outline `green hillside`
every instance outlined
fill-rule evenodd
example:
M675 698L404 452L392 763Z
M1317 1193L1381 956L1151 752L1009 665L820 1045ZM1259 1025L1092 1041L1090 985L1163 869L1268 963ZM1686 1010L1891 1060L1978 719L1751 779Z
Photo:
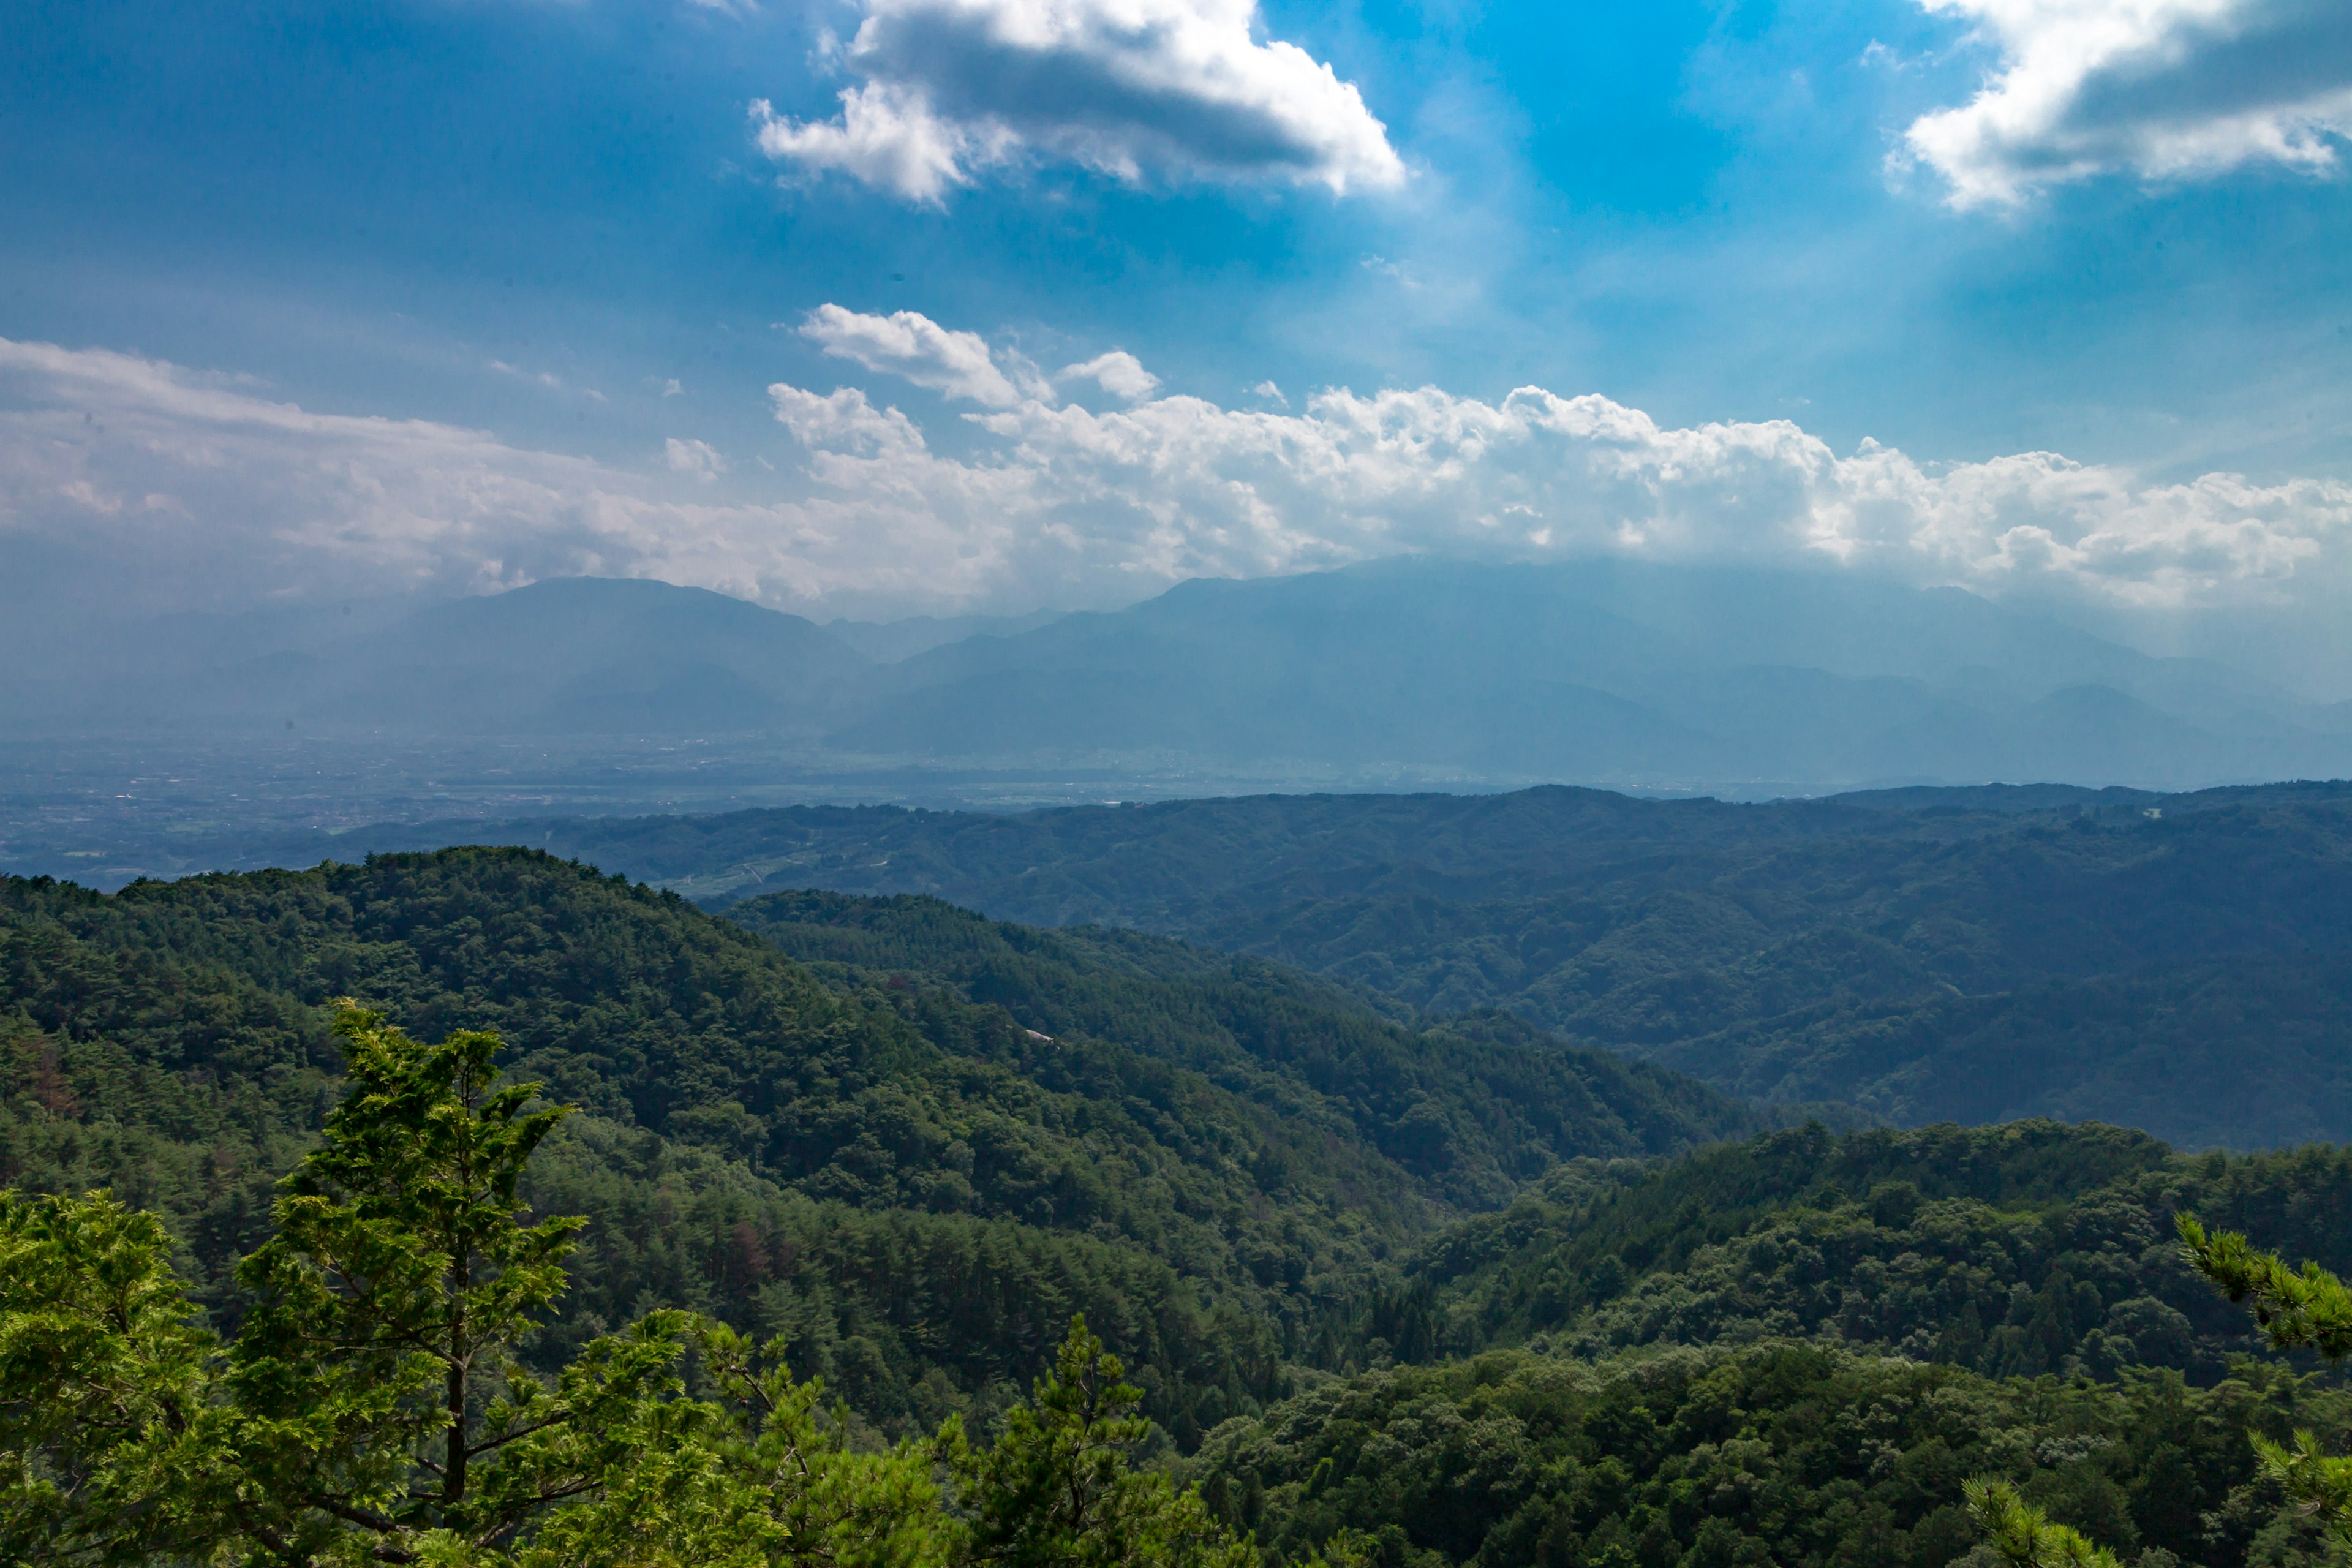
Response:
M1399 1367L1322 1385L1214 1433L1189 1469L1227 1519L1254 1530L1270 1555L1300 1552L1346 1530L1370 1544L1370 1560L1404 1568L1545 1568L1570 1564L1932 1568L1990 1563L1961 1507L1961 1482L1986 1474L2021 1480L2026 1495L2143 1568L2308 1568L2340 1560L2340 1548L2260 1474L2245 1434L2250 1426L2280 1439L2299 1425L2339 1445L2352 1431L2352 1398L2252 1362L2221 1384L2200 1390L2159 1375L2119 1384L1986 1379L1956 1368L1868 1356L1822 1345L1780 1342L1589 1363L1505 1352L1437 1367Z
M1670 1065L1738 1096L1780 1105L1844 1101L1902 1126L2043 1116L2137 1125L2184 1147L2263 1147L2352 1134L2352 789L2337 784L2282 784L2170 796L2057 788L1916 790L1756 805L1639 800L1599 791L1546 788L1497 796L1278 796L1043 811L1021 816L809 808L707 817L512 825L514 831L717 903L781 887L934 896L1003 920L1132 927L1316 973L1429 1019L1504 1012L1573 1042Z
M1634 1345L1736 1343L1790 1335L1957 1365L1996 1376L2060 1373L2110 1376L2129 1366L2164 1366L2206 1383L2262 1345L2242 1312L2219 1299L2177 1256L2170 1216L2183 1209L2292 1253L2339 1267L2352 1261L2352 1153L2330 1146L2243 1157L2179 1155L2146 1134L2112 1127L2024 1121L1987 1128L1856 1132L1838 1139L1813 1126L1706 1150L1662 1168L1576 1161L1555 1170L1507 1210L1454 1225L1414 1260L1404 1284L1366 1310L1360 1356L1420 1360L1530 1342L1591 1358Z
M0 1180L31 1191L109 1187L164 1216L202 1308L226 1325L247 1308L227 1266L266 1237L268 1197L342 1091L327 1004L354 994L429 1037L475 1023L500 1030L512 1068L584 1107L541 1147L525 1192L539 1212L589 1216L570 1292L529 1352L544 1368L655 1307L683 1304L783 1342L795 1371L823 1376L856 1442L926 1431L954 1414L995 1431L1079 1310L1129 1361L1159 1430L1139 1454L1191 1480L1267 1563L1464 1568L1515 1564L1949 1564L1972 1549L1960 1483L1993 1474L2145 1568L2317 1568L2334 1551L2259 1469L2248 1430L2352 1440L2352 1406L2335 1374L2271 1353L2180 1258L2168 1226L2180 1210L2326 1265L2352 1261L2352 1153L2325 1146L2266 1154L2182 1153L2137 1130L2052 1122L1752 1134L1753 1114L1668 1069L1563 1044L1504 1012L1423 1016L1344 983L1128 930L1010 926L927 898L777 893L712 916L678 897L530 850L473 849L128 888L115 896L18 879L0 891Z
M1650 1155L1752 1130L1752 1116L1690 1079L1596 1050L1559 1047L1507 1014L1468 1015L1421 1031L1382 1017L1360 997L1297 971L1129 931L1089 927L1046 931L996 922L929 898L866 899L804 891L732 904L725 913L796 958L838 973L845 983L908 973L947 982L968 1002L999 1006L1040 1032L1102 1040L1192 1071L1281 1115L1375 1147L1452 1205L1490 1208L1564 1157Z
M1157 1415L1183 1440L1284 1387L1282 1364L1312 1322L1459 1206L1495 1203L1559 1154L1664 1153L1744 1124L1738 1108L1672 1075L1590 1062L1521 1031L1484 1047L1494 1073L1528 1057L1505 1117L1486 1079L1432 1068L1438 1048L1318 985L1258 964L1223 987L1233 1007L1257 984L1286 1051L1197 1026L1093 1030L1059 1012L1024 1016L923 971L820 973L679 899L528 850L457 850L334 867L136 884L113 896L16 879L0 894L0 1028L8 1076L0 1111L0 1178L38 1189L102 1186L167 1215L215 1308L233 1311L225 1269L260 1237L271 1185L313 1133L337 1087L322 1008L335 995L357 995L428 1038L463 1026L498 1029L514 1071L582 1108L540 1163L534 1201L595 1219L549 1353L661 1301L699 1305L792 1340L796 1356L885 1425L1002 1405L1031 1375L1076 1310L1137 1363ZM1370 1109L1314 1085L1297 1063L1342 1060L1391 1069ZM1100 1013L1113 994L1066 965L1064 984Z
M2056 1516L2150 1566L2335 1562L2318 1530L2260 1474L2245 1434L2312 1426L2338 1447L2352 1436L2352 1400L2339 1382L2268 1353L2244 1310L2223 1300L2182 1261L2169 1223L2179 1209L2340 1268L2352 1256L2352 1153L2332 1147L2248 1157L2184 1156L2126 1129L2026 1123L1831 1136L1813 1127L1702 1151L1663 1167L1582 1160L1559 1167L1504 1213L1465 1219L1428 1246L1400 1285L1375 1292L1327 1357L1345 1373L1214 1432L1191 1464L1229 1521L1292 1552L1349 1530L1378 1542L1381 1562L1419 1564L1871 1563L1939 1567L1965 1556L1975 1537L1959 1509L1959 1481L1983 1474L2011 1476Z

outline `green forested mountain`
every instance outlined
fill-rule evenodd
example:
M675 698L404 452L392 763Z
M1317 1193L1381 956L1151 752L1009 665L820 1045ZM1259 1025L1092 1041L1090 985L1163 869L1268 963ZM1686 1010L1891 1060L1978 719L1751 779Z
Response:
M1291 796L1045 811L1020 816L811 808L716 816L531 825L530 837L716 902L782 885L871 894L925 893L1006 920L1129 926L1316 972L1433 1017L1499 1010L1582 1044L1665 1063L1738 1095L1775 1104L1849 1101L1899 1125L2046 1116L2138 1125L2185 1147L2262 1147L2352 1135L2352 786L2286 784L2173 796L2055 789L1914 790L1757 805L1639 800L1596 791L1542 789L1499 796Z
M2169 1235L2179 1211L2336 1268L2352 1258L2352 1155L2330 1147L2250 1156L2179 1152L2145 1132L2089 1123L1755 1133L1755 1114L1671 1070L1563 1044L1502 1011L1425 1016L1342 982L1129 930L1007 926L928 898L780 892L712 916L678 897L533 851L471 849L127 888L115 896L18 879L0 894L0 1179L20 1190L111 1188L165 1216L204 1309L233 1324L247 1306L226 1267L265 1236L268 1196L341 1091L327 1004L356 994L426 1035L494 1026L515 1072L583 1107L541 1146L526 1193L539 1212L589 1216L569 1294L530 1352L550 1367L656 1306L684 1305L783 1341L796 1370L823 1376L860 1443L968 1413L982 1432L1015 1402L1077 1310L1129 1359L1161 1433L1157 1450L1275 1565L1309 1555L1392 1568L1517 1564L1948 1564L1972 1548L1960 1483L1992 1475L2147 1568L2316 1568L2333 1550L2259 1468L2248 1429L2352 1440L2352 1409L2334 1375L2262 1351L2244 1317L2195 1278ZM1978 820L1940 841L1952 858L2004 830Z
M1644 1155L1748 1131L1753 1118L1691 1079L1596 1050L1560 1047L1505 1013L1466 1014L1419 1030L1381 1017L1359 996L1295 970L1130 931L1089 927L1046 931L996 922L929 898L869 899L814 892L776 894L730 907L727 917L845 981L909 973L945 981L969 1002L999 1006L1039 1032L1106 1041L1191 1070L1290 1120L1328 1127L1336 1138L1367 1142L1455 1206L1493 1207L1563 1157Z
M1425 1563L1951 1563L1970 1547L1958 1482L1976 1474L2013 1475L2056 1516L2149 1565L2332 1562L2329 1546L2259 1472L2244 1432L2314 1427L2336 1445L2352 1436L2352 1403L2337 1384L2266 1356L2249 1317L2199 1279L2170 1237L2179 1209L2337 1266L2352 1256L2352 1156L2334 1147L2254 1157L2180 1156L2136 1131L2028 1123L1830 1136L1812 1127L1702 1152L1662 1168L1583 1161L1558 1169L1507 1212L1462 1221L1428 1247L1402 1283L1365 1302L1347 1360L1369 1365L1217 1430L1192 1464L1229 1520L1292 1548L1347 1528L1382 1540L1386 1562Z
M1507 1209L1455 1224L1411 1264L1403 1285L1368 1310L1362 1331L1388 1339L1367 1352L1411 1360L1533 1342L1592 1357L1633 1345L1733 1343L1794 1335L1968 1367L1989 1375L2112 1374L2124 1366L2165 1366L2206 1383L2262 1345L2243 1313L2218 1298L2179 1257L2170 1221L2181 1210L2330 1265L2352 1260L2352 1154L2327 1145L2245 1157L2180 1155L2142 1132L2025 1121L1994 1127L1864 1131L1833 1138L1816 1125L1709 1149L1664 1167L1579 1161L1557 1168Z
M0 895L0 1015L9 1078L0 1116L0 1178L41 1188L102 1186L172 1216L195 1275L226 1308L225 1267L256 1242L271 1185L309 1138L334 1091L321 1007L339 994L362 998L425 1037L468 1026L499 1031L515 1073L582 1107L539 1166L535 1202L594 1217L556 1346L664 1301L698 1304L779 1332L875 1420L932 1418L960 1405L1003 1403L1080 1309L1139 1368L1158 1415L1182 1440L1282 1385L1281 1363L1321 1312L1459 1207L1503 1202L1521 1177L1566 1154L1664 1153L1745 1126L1745 1112L1693 1083L1568 1051L1521 1028L1486 1030L1484 1077L1443 1063L1451 1053L1323 987L1260 964L1233 973L1215 994L1276 1025L1245 1036L1167 1003L1156 1022L1096 1030L1064 1010L1022 1016L919 968L820 973L677 898L526 850L460 850L346 866L135 885L114 896L16 879ZM1116 995L1079 973L1072 945L1059 975L1068 1005L1108 1017ZM1335 1061L1355 1075L1317 1085L1309 1068Z

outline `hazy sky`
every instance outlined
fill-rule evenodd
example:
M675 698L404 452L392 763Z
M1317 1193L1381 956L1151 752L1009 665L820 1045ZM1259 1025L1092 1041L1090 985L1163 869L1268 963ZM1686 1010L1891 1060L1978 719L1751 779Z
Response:
M1128 602L1186 575L1287 571L1412 549L1535 559L1587 552L1821 563L2158 620L2221 608L2333 626L2352 580L2352 10L2338 0L1818 0L1812 4L1269 4L1231 0L934 0L65 5L12 7L0 87L0 600L200 607L487 586L579 571L658 575L823 615Z

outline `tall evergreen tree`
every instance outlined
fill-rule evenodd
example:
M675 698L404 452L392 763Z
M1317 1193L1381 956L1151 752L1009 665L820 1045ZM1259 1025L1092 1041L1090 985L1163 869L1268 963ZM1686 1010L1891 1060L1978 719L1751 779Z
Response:
M586 1348L554 1377L534 1373L519 1352L562 1290L576 1218L532 1216L517 1194L530 1158L566 1110L538 1104L536 1084L499 1085L495 1035L464 1030L429 1046L350 1005L339 1016L350 1085L320 1144L280 1186L274 1235L238 1270L247 1306L236 1341L226 1344L194 1318L161 1222L100 1194L35 1199L0 1193L0 1557L28 1563L432 1563L438 1568L740 1568L1167 1563L1239 1568L1255 1556L1208 1519L1196 1496L1129 1468L1127 1452L1145 1434L1117 1363L1077 1324L1031 1409L1018 1408L994 1447L971 1449L958 1424L883 1452L854 1448L815 1383L793 1380L778 1351L680 1311L659 1310Z

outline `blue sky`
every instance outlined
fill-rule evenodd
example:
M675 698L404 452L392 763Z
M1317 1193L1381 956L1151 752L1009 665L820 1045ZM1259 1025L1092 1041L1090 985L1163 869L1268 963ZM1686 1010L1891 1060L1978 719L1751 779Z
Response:
M2085 614L2185 614L2286 602L2320 616L2351 577L2335 563L2352 513L2352 21L2306 0L1234 5L1233 0L36 5L14 12L0 64L0 335L25 351L0 379L0 461L19 581L102 584L147 604L463 590L574 569L692 579L816 614L1137 598L1195 573L1332 564L1396 549L1788 555L2078 603ZM1580 414L1532 414L1507 438L1584 444L1455 481L1384 479L1365 430L1393 416L1421 458L1530 385L1644 414L1659 432L1792 421L1820 450L1742 436L1705 460L1770 467L1660 501L1658 475L1697 459L1657 437L1627 481L1617 439ZM397 520L310 481L321 465L410 462L357 425L298 428L261 409L416 423L472 510L462 529L439 490ZM886 346L868 329L814 330L821 306L947 335L905 353L979 353L1015 388L994 405ZM1822 451L1845 461L1867 438L1942 487L1906 521L1855 522L1885 485L1855 470L1823 500ZM2001 500L1955 499L1946 466L2063 453L2066 469L1980 470ZM1146 397L1058 373L1115 350L1154 377ZM853 146L841 95L870 92L898 138ZM821 430L772 388L862 396ZM1310 394L1358 396L1350 439L1307 420ZM1316 488L1285 445L1333 443L1344 477ZM57 456L74 419L138 436ZM921 468L874 425L892 407L919 434ZM1435 388L1442 403L1365 413L1381 392ZM1024 26L1063 25L1061 51L1021 50ZM239 457L224 467L192 429L233 429ZM1118 440L1117 481L1069 454ZM1135 477L1199 459L1163 495Z

